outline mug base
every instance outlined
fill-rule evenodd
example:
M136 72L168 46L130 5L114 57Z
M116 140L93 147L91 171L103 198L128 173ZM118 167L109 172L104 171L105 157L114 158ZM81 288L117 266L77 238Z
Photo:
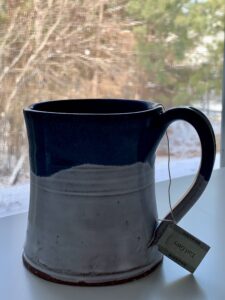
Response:
M158 265L162 263L163 257L162 255L155 261L150 265L133 270L126 272L103 275L93 276L86 276L82 274L73 276L69 276L61 275L61 276L57 273L50 271L44 271L39 269L26 257L24 252L22 256L24 266L32 273L37 276L45 280L60 284L68 285L81 286L100 286L115 285L125 283L139 279L148 275L156 269Z

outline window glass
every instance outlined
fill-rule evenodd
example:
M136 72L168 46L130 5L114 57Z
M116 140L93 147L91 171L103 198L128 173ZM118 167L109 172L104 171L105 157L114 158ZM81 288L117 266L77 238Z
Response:
M27 154L27 140L23 118L22 109L29 104L43 100L77 98L109 98L150 99L163 104L167 108L182 105L192 105L204 112L212 123L216 136L218 154L220 147L221 98L224 32L224 18L225 4L224 0L156 0L99 0L95 1L83 0L2 0L0 4L0 215L8 214L27 209L29 195L29 164ZM196 173L199 164L201 152L198 138L194 130L184 122L175 122L168 130L170 144L171 166L172 177L176 177ZM168 160L167 141L164 137L158 150L156 169L156 181L168 179L167 164ZM214 167L219 167L219 153Z

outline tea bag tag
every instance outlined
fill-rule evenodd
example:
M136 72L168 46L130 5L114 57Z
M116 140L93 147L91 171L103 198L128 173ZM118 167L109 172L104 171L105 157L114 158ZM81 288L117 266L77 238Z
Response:
M194 272L209 250L210 248L209 246L174 223L170 222L166 222L168 223L164 231L160 235L155 244L158 246L159 251L178 264L193 274Z

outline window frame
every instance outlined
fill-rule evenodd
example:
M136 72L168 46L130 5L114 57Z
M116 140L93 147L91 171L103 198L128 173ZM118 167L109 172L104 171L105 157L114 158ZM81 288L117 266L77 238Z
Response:
M222 100L221 98L222 103L221 120L221 141L220 158L220 168L225 167L225 30L224 33L224 39L223 64L222 84Z

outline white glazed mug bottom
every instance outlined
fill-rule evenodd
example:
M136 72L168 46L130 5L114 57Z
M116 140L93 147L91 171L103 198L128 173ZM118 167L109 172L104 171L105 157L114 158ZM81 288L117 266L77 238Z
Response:
M128 280L150 271L161 261L162 257L155 246L148 248L148 244L154 233L157 223L157 213L155 197L154 174L154 168L148 163L140 163L124 166L83 165L64 170L47 177L42 177L31 174L31 183L29 215L26 241L23 255L26 266L37 274L38 273L58 281L73 283L95 284Z

